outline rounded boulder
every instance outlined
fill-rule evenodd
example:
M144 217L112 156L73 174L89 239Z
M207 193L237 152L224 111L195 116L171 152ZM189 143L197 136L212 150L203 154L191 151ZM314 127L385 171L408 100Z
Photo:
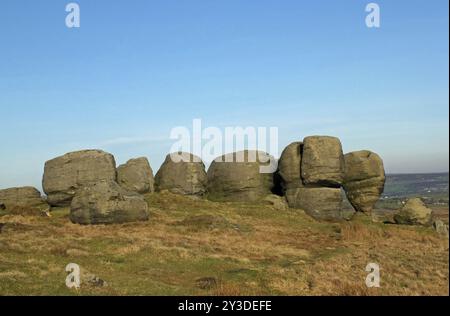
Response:
M200 158L189 153L183 153L182 152L169 154L155 176L155 187L157 191L167 190L173 193L184 195L193 195L200 196L206 193L207 176L204 165Z
M222 201L243 201L254 202L259 200L272 193L272 189L274 188L273 173L267 173L263 170L273 161L273 157L264 152L247 150L235 153L227 154L215 159L212 163L208 170L208 196L211 200Z

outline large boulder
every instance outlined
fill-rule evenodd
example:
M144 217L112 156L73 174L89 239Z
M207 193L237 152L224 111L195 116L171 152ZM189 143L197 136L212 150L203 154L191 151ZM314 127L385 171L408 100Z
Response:
M286 192L286 190L300 188L298 187L303 187L301 176L301 162L302 158L303 142L294 142L287 146L283 151L278 162L278 174L281 184L282 192Z
M40 192L36 188L32 187L14 187L16 188L11 188L0 190L0 205L4 205L1 207L6 210L12 210L16 208L20 208L39 211L47 211L49 207L42 197Z
M290 191L291 197L288 197L289 205L290 207L304 210L309 215L318 220L333 221L340 221L348 218L349 214L343 212L343 195L340 188L314 187L303 187Z
M339 139L335 137L325 136L311 136L305 138L303 142L303 150L301 162L301 173L304 184L309 185L316 185L328 187L340 187L343 182L345 163L341 143Z
M375 153L365 150L363 151L352 152L345 155L345 165L344 188L350 202L357 211L370 214L374 206L379 199L384 189L385 179L385 172L382 159Z
M70 218L71 222L85 225L92 224L109 224L142 221L148 220L149 216L148 205L142 196L135 192L127 191L120 186L116 182L109 180L106 180L84 186L78 190L71 203Z
M273 177L273 173L267 173L261 172L274 160L267 153L247 150L239 152L227 154L217 158L214 160L208 170L208 198L217 201L245 201L252 202L257 201L271 193L274 186Z
M83 186L88 185L103 180L116 180L116 167L114 157L110 154L100 150L84 150L66 154L48 161L45 164L43 180L43 187L44 191L47 195L47 200L50 205L55 206L69 206L73 197L78 189Z
M397 224L408 225L413 225L430 226L432 223L432 210L426 207L422 200L419 198L413 198L408 200L404 206L394 215L394 219Z
M206 193L207 177L205 167L200 158L189 153L181 153L175 153L169 154L155 176L155 187L157 191L167 190L173 193L185 195L196 195L200 196Z
M142 194L152 192L154 191L154 181L153 172L147 158L141 157L142 158L130 159L126 164L120 165L117 169L117 181L120 186L127 190L137 192Z

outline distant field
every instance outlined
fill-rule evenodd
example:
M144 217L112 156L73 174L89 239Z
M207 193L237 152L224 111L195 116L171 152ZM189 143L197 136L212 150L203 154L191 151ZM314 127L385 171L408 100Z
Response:
M395 209L402 205L400 202L410 197L420 197L429 205L435 207L448 209L449 197L449 173L435 173L433 174L391 174L387 175L386 180L385 190L381 199L377 206L379 208Z

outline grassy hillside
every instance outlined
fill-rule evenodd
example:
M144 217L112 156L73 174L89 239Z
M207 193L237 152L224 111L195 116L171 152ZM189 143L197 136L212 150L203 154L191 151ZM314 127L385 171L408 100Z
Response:
M0 295L264 295L448 295L448 240L443 239L428 228L404 227L371 223L365 216L358 216L353 222L337 224L317 222L298 210L278 211L267 205L251 205L231 203L217 203L164 193L146 196L151 209L151 221L108 226L80 226L69 223L67 209L55 209L51 218L34 216L7 215L0 217ZM79 264L83 269L107 282L107 287L83 283L80 290L69 290L65 285L66 265L72 262ZM365 285L365 267L372 261L381 266L381 288L368 289Z

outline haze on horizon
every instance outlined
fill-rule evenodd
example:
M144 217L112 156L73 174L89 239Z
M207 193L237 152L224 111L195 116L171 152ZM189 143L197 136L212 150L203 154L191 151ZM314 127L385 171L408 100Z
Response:
M41 180L45 161L71 151L96 148L111 152L119 164L138 156L148 156L155 174L174 141L169 138L171 129L177 126L191 127L193 119L200 118L205 126L279 127L279 154L287 144L310 135L332 135L340 138L345 152L364 149L375 151L383 158L387 173L420 173L449 172L449 90L448 1L399 0L395 1L299 1L295 0L225 1L134 1L78 0L81 10L81 28L69 30L65 25L65 5L72 1L50 0L44 2L17 0L4 0L0 12L0 140L2 148L0 159L0 188L31 185L41 189ZM379 3L381 10L381 28L372 30L365 26L365 5L370 2Z

